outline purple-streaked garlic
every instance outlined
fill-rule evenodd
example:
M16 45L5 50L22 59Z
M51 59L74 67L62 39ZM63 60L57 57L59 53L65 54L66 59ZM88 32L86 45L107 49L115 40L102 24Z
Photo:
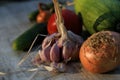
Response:
M59 5L57 1L58 0L53 0L55 11L56 17L56 21L58 32L59 33L55 33L50 35L45 38L42 44L42 48L40 52L39 50L39 56L41 56L36 59L38 60L42 60L37 62L39 63L40 62L44 62L48 63L49 61L50 65L49 63L50 67L49 68L47 67L49 69L54 71L63 72L66 70L65 65L68 61L73 60L79 60L79 50L81 46L82 42L83 44L83 39L79 36L70 31L67 31L64 25L64 21L62 17L60 9L58 5ZM38 59L39 58L41 59Z
M47 46L43 49L38 51L37 55L35 56L33 60L32 59L33 64L38 65L42 64L40 63L46 63L44 62L50 63L51 59L50 61L50 54L51 46L49 45Z
M63 57L65 62L66 62L73 58L79 59L79 57L73 57L76 56L80 56L78 55L79 53L79 49L83 41L83 39L77 35L72 32L68 31L70 32L67 31L65 27L63 18L61 12L61 11L58 5L59 5L57 1L58 0L53 0L55 11L56 16L57 18L56 17L57 28L59 32L61 35L61 36L58 41L57 44L58 42L58 46L62 47L61 46L63 47L62 52Z
M42 43L42 48L44 49L50 42L55 40L56 41L60 36L60 34L58 33L54 33L50 35L45 38ZM52 43L51 42L51 44L52 44Z
M51 61L50 58L50 54L51 46L48 46L46 47L40 51L40 54L39 52L41 60L45 62L50 62Z
M52 62L59 62L60 60L60 49L56 43L54 43L50 51L50 58Z

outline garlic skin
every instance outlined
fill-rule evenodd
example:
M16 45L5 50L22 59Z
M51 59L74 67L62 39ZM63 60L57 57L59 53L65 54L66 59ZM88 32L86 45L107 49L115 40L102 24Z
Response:
M66 40L68 41L65 41L63 45L63 49L62 54L65 62L69 60L71 60L69 59L73 57L72 56L75 44L73 44L70 40Z
M38 51L38 52L32 60L32 62L34 65L38 65L41 64L41 57L40 59L41 50Z
M52 68L51 72L59 72L57 73L61 72L65 72L67 69L66 63L65 65L62 61L62 63L58 63L52 62L50 65L51 69Z
M47 46L49 47L44 48L41 52L40 54L39 52L41 60L45 62L50 62L51 61L50 58L50 54L51 46Z
M50 58L52 62L59 62L60 60L60 50L56 43L54 43L50 51Z
M48 36L43 40L42 45L42 49L44 49L50 42L51 41L52 41L57 33L55 33L53 34Z

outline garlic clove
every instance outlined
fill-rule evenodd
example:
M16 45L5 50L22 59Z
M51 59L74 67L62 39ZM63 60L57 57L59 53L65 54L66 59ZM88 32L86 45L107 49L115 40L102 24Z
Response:
M43 48L40 54L40 57L42 61L46 62L50 62L51 61L50 58L50 52L51 46L47 46L49 47L45 47L44 50Z
M60 33L54 33L50 35L49 35L43 40L42 45L42 49L44 48L52 41L51 45L53 42L54 44L54 40L55 42L59 39L57 38L60 38Z
M78 45L81 45L83 42L84 41L82 37L76 34L69 30L68 32L70 39L72 39L75 43L76 41Z
M56 34L55 32L54 34L52 34L48 36L43 40L42 45L42 49L44 49L54 38Z
M59 62L60 60L60 50L56 43L54 43L50 51L50 58L52 62Z
M71 42L73 41L68 40L64 42L63 46L62 55L65 62L67 62L72 58L70 57L74 56L73 53L75 46L74 48L75 44Z

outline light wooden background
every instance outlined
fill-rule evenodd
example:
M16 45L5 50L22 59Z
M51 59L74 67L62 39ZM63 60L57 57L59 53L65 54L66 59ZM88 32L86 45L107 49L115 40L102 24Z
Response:
M35 0L37 1L32 0L31 1L17 2L12 2L4 4L3 3L0 7L0 72L11 73L9 74L2 76L1 74L0 79L1 80L29 80L30 76L35 72L19 71L21 72L12 73L9 72L13 71L20 70L24 68L19 68L18 69L17 64L26 52L16 52L12 50L11 45L13 40L22 33L28 29L32 25L29 21L28 18L28 14L32 11L36 10L38 2L42 2L45 1L47 2L51 0ZM73 63L68 66L69 68L68 72L64 73L57 74L53 74L47 71L46 71L42 68L40 69L38 73L33 80L120 80L120 69L119 67L113 71L105 74L93 74L86 71L82 68L81 67L79 62L75 63ZM28 65L27 63L26 66Z

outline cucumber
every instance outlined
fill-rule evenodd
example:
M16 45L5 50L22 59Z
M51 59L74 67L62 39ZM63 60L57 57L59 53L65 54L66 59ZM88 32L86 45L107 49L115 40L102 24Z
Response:
M110 30L118 32L120 32L120 0L74 0L75 5L74 6L75 10L77 14L81 13L83 20L84 25L87 30L88 30L90 34L92 34L99 31L104 30Z
M34 11L30 13L29 12L28 18L30 22L36 22L36 18L39 13L39 10L36 10Z
M30 47L35 38L38 34L43 34L47 35L48 34L47 31L47 24L45 23L41 23L37 24L39 23L35 23L32 27L23 33L19 36L13 41L12 46L13 50L20 51L28 51L28 50ZM41 44L43 40L45 37L41 36L36 40L36 41L33 47L34 47Z

